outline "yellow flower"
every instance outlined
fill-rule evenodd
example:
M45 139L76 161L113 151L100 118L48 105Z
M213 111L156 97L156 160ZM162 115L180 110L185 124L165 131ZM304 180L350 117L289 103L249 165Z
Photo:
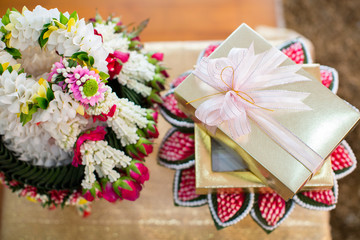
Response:
M79 206L80 205L88 204L87 203L88 201L86 199L82 198L78 201Z
M27 195L26 199L32 202L37 203L37 200L35 198L28 196Z
M71 28L76 25L74 24L76 23L74 18L70 18L67 24L68 25L67 32L71 32Z
M79 106L76 110L77 113L81 115L84 115L84 109L83 105L79 105Z
M5 62L7 63L3 63L2 66L3 70L6 70L9 65L9 62Z
M20 109L21 113L28 114L29 109L28 105L28 101L27 103L21 105Z
M43 39L49 38L50 34L54 31L58 30L58 27L54 26L49 26L48 29L49 30L45 32L43 36Z

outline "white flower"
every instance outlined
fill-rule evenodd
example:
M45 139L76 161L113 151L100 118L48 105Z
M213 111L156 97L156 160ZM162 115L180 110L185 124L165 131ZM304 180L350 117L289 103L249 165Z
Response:
M68 93L64 93L61 88L57 85L53 84L52 89L54 93L54 98L49 104L48 108L45 110L39 110L34 116L35 122L53 122L57 124L61 122L66 122L75 118L77 113L77 109L81 105L71 97Z
M130 42L124 33L115 33L114 27L116 26L116 23L110 23L112 22L105 24L96 24L95 29L102 35L103 39L103 45L105 49L109 52L114 52L115 50L123 52L127 52L130 50L128 50Z
M86 113L90 115L99 115L103 113L106 114L110 111L111 107L118 101L118 98L115 93L112 93L112 89L110 87L106 86L107 90L104 94L104 100L98 104L97 104L94 106L90 106L90 107L86 109Z
M31 164L49 167L68 164L71 162L72 158L70 154L63 151L54 143L53 139L43 127L41 124L39 126L30 122L29 122L23 126L15 114L10 114L6 109L0 109L0 116L2 120L0 123L0 134L3 135L3 141L8 149L15 153L19 160L25 161L29 161Z
M115 170L115 167L120 166L124 168L130 164L131 158L127 156L121 151L110 147L106 141L87 141L82 144L80 150L82 158L82 164L85 165L85 176L82 182L83 188L88 189L92 188L92 186L96 179L94 172L96 171L100 178L108 177L111 182L113 182L120 178L120 174Z
M120 139L122 145L125 146L129 144L134 144L140 138L136 132L139 128L145 128L148 122L146 118L146 110L124 98L120 99L111 90L109 87L104 96L104 101L97 105L89 108L85 111L90 115L99 115L102 113L107 114L112 106L116 104L116 110L113 117L108 117L107 123L113 130L116 134L117 138Z
M16 60L13 59L12 55L5 51L1 51L0 49L0 64L8 63L12 66L16 64L17 64Z
M86 24L84 18L74 23L76 24L69 29L63 29L59 28L58 30L52 32L49 37L46 47L50 51L55 49L60 55L70 56L75 53L81 51L87 52L90 56L94 57L94 66L100 71L107 72L107 66L106 57L108 56L108 52L103 48L102 43L101 37L94 34L94 29L91 23Z
M56 124L53 122L49 122L41 123L43 127L55 141L56 145L60 147L63 150L67 152L72 152L73 150L74 144L76 143L77 139L81 132L87 129L87 123L88 123L87 119L86 119L82 117L78 116L65 122L60 122Z
M113 117L109 117L107 121L108 125L113 129L117 136L117 138L121 140L121 144L124 146L131 144L135 144L139 137L136 132L138 128L142 128L146 127L147 122L146 115L146 110L124 98L123 99L119 99L116 103L117 108L115 113Z
M15 70L10 73L7 69L0 77L0 102L3 106L7 106L8 111L12 113L20 113L20 108L22 104L26 104L30 99L33 94L33 87L36 81L32 79L27 79L25 72L19 75Z
M38 39L41 33L44 24L48 23L54 18L58 19L60 16L60 12L56 9L52 9L48 10L38 5L33 11L25 10L24 9L23 14L15 11L12 11L9 17L10 19L10 26L9 27L11 31L10 45L15 48L22 50L26 49L29 46L33 46L38 45Z
M131 52L129 59L126 63L123 64L123 67L120 73L117 77L120 84L125 85L136 92L139 93L145 97L150 95L151 91L150 87L145 86L145 83L151 81L155 74L155 67L153 64L149 63L146 56L140 53L135 52Z

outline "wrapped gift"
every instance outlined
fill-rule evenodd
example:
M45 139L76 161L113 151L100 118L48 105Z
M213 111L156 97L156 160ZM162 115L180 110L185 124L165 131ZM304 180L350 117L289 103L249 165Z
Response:
M251 172L249 170L246 164L236 152L225 144L211 137L203 130L196 125L195 126L195 160L196 194L205 194L217 192L221 192L232 193L237 192L239 188L245 189L251 192L273 192L262 181ZM334 184L334 179L332 170L330 157L329 157L318 172L309 180L301 190L305 191L316 190L331 189ZM220 165L221 162L225 164Z
M209 57L200 62L198 66L175 90L175 95L182 110L192 116L195 121L217 139L225 143L237 152L247 164L250 171L265 184L275 190L286 200L290 198L303 187L321 167L329 155L345 136L358 122L360 115L358 111L328 90L312 76L289 59L246 25L244 23L224 41Z

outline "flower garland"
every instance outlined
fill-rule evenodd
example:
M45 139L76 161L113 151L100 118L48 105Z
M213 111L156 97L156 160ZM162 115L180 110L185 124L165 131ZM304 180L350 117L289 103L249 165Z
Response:
M149 179L148 171L143 160L152 150L152 139L159 136L156 126L157 114L152 108L162 101L159 94L163 87L167 73L161 63L163 58L162 53L148 53L143 50L139 35L146 25L147 20L131 31L116 18L110 18L104 22L99 15L88 23L78 17L77 13L62 13L55 9L47 10L38 5L32 12L24 7L21 13L14 9L5 13L0 22L0 131L1 138L0 150L0 170L2 182L18 194L50 208L67 205L77 205L82 213L86 215L90 211L87 202L100 197L112 202L119 199L136 200L145 181Z
M164 102L160 107L160 111L164 118L173 126L166 134L160 146L158 154L158 160L160 164L168 168L176 170L174 177L173 190L174 204L178 206L189 207L196 207L208 204L212 218L217 229L228 227L240 221L249 214L259 226L269 233L276 229L291 213L294 208L295 204L311 210L317 210L328 211L334 209L336 206L338 195L338 190L337 179L343 178L354 170L357 162L355 156L346 141L342 141L338 147L331 153L331 162L334 175L334 188L327 190L313 190L300 192L295 195L294 198L286 202L275 192L267 192L250 193L243 189L238 189L238 191L233 193L216 193L204 195L196 194L195 181L195 150L194 125L192 121L178 108L176 99L174 97L174 88L178 86L191 72L189 71L182 74L171 82L171 88L163 97ZM311 63L311 59L307 49L300 39L294 39L283 44L278 48L297 64ZM332 68L324 66L320 66L321 78L323 84L336 94L338 87L338 76L336 70ZM200 59L204 56L209 56L220 44L210 45L210 46L201 53L198 59Z

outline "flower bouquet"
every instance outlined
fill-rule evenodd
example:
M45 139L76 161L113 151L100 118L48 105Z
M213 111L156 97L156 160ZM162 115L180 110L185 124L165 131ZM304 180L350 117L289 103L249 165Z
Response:
M230 226L238 222L248 215L252 217L256 223L268 233L276 229L290 214L296 204L302 207L314 210L330 210L335 208L338 195L338 188L336 180L344 177L353 171L356 166L356 159L349 145L344 140L331 154L331 166L335 183L331 190L307 190L297 193L294 198L286 202L276 192L267 190L253 193L241 188L232 193L221 192L205 194L196 194L195 159L195 141L199 139L194 136L194 122L180 110L174 95L174 90L192 71L187 71L172 81L170 89L163 97L164 102L160 107L160 112L163 116L173 127L168 131L161 144L158 154L158 160L160 164L168 168L176 170L173 183L173 197L175 206L189 207L208 206L215 225L219 229ZM282 43L278 48L297 64L312 63L311 56L301 38ZM338 88L338 75L335 69L320 65L321 82L335 94ZM209 56L220 44L213 44L203 51L198 59Z
M98 16L88 22L78 17L77 13L62 13L55 9L47 10L38 5L32 12L24 7L22 12L9 9L0 21L0 133L1 137L0 170L2 182L16 193L50 208L67 205L77 205L83 214L89 213L88 202L102 197L110 202L124 199L133 201L137 199L144 183L149 179L149 174L143 160L152 150L152 139L158 137L158 132L156 127L157 113L153 108L162 101L158 94L163 88L167 73L162 65L163 53L145 52L138 36L146 26L147 20L130 30L117 18L102 19Z

